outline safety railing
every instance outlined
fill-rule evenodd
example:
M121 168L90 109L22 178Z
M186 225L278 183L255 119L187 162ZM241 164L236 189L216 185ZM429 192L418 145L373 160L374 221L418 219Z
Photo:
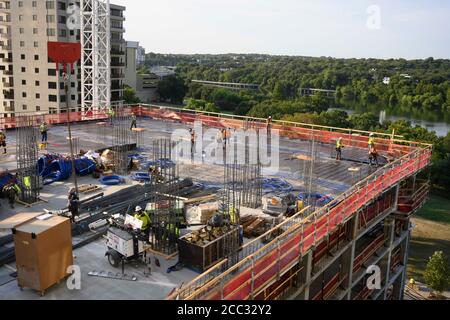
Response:
M240 300L251 299L269 285L275 281L285 272L298 263L300 257L316 246L328 234L351 217L361 208L398 182L420 170L429 164L432 150L429 148L419 149L391 163L359 183L327 205L308 216L286 230L281 226L277 226L282 234L263 247L248 256L224 272L219 271L220 267L211 269L208 274L215 273L214 277L201 275L184 287L170 295L168 299L223 299ZM292 220L287 220L291 222L299 219L302 215L295 215ZM251 242L262 241L261 237Z

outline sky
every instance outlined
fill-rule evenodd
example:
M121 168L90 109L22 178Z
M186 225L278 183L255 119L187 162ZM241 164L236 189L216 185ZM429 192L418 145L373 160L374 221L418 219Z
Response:
M323 56L342 58L400 58L411 59L432 57L437 58L450 58L450 0L272 0L111 0L112 3L126 6L125 40L138 41L146 48L147 52L166 53L208 53L212 54L229 53L259 53L280 55Z

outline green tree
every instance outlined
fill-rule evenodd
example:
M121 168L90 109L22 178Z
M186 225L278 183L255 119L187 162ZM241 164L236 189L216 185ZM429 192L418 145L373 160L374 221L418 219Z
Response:
M450 285L450 272L449 263L442 250L434 253L432 257L430 258L426 268L424 277L427 285L437 293L441 293L446 290L447 290Z
M175 104L181 104L183 101L188 89L185 84L183 79L175 75L169 76L165 78L158 83L158 92L162 100L169 101Z
M124 87L123 96L126 104L133 104L140 103L140 99L135 95L136 93L134 89L128 86L126 86Z

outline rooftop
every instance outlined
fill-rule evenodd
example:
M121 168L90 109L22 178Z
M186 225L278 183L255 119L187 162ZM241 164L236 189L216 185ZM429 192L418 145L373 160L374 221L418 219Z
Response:
M104 255L107 249L105 240L101 238L74 251L76 264L82 269L81 290L69 290L64 282L53 288L42 298L32 291L26 290L20 291L14 278L9 275L15 271L15 265L11 264L0 267L0 299L164 299L172 290L190 282L200 274L185 268L179 272L166 273L167 268L177 263L177 257L167 260L161 256L157 256L162 265L158 268L153 263L151 275L145 275L146 269L143 265L127 264L125 273L136 275L138 281L128 281L98 278L87 276L90 271L118 272L109 265ZM275 174L263 169L264 178L279 178L283 179L299 190L306 189L335 198L341 196L367 177L381 171L368 164L365 138L360 132L346 136L344 132L336 133L346 137L342 161L335 161L335 144L333 138L326 141L313 134L311 140L299 130L297 136L283 134L282 130L279 146L280 167ZM170 138L175 130L192 128L192 122L181 116L173 115L169 109L148 109L157 112L159 116L139 112L138 127L144 131L135 134L140 154L151 159L153 141L163 138ZM47 210L59 210L67 206L67 193L74 184L70 181L57 182L49 186L45 186L41 192L41 198L46 201L29 208L17 205L15 210L10 210L5 200L0 199L0 221L20 212L37 212ZM78 148L84 150L98 150L113 146L113 129L109 124L99 123L95 120L79 122L72 124L73 136L79 139ZM213 185L223 184L223 167L219 164L206 162L185 162L180 165L180 177L190 177L196 182ZM55 122L50 128L48 149L39 153L68 153L67 134L66 126ZM16 134L14 130L7 131L8 155L0 157L0 171L5 170L14 171L16 167L15 152ZM80 183L98 185L107 196L137 183L127 178L127 185L117 186L102 186L99 181L89 177L82 177ZM395 148L391 146L380 150L383 157L380 161L381 166L386 165L388 161L403 156L403 147ZM217 124L197 116L193 117L202 120L205 130L209 127L217 127ZM230 118L228 123L221 122L223 126L238 128L236 119ZM89 234L73 238L74 244L81 241ZM255 209L243 209L241 214L254 213ZM181 232L184 234L190 232L193 228ZM311 158L314 164L310 170Z

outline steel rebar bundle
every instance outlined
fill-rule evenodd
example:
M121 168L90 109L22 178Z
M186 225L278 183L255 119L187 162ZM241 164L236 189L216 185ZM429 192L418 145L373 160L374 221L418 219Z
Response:
M131 120L130 116L117 116L114 118L113 137L113 160L115 172L120 175L127 175L129 163L128 158L128 152L130 151L128 147L132 141L132 132L130 128Z
M18 118L18 122L16 132L16 150L17 172L18 183L21 190L21 192L19 196L20 200L28 204L36 203L39 199L39 189L40 185L38 171L36 166L38 159L38 152L37 145L38 141L37 137L38 131L36 127L37 123L37 119L33 116L22 116Z

